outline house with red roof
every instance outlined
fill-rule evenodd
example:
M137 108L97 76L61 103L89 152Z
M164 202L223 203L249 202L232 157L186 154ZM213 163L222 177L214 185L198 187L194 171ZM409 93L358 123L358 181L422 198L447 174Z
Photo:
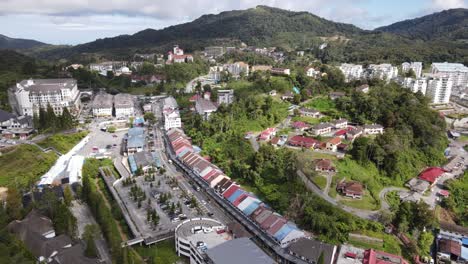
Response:
M422 180L429 182L432 187L437 181L446 171L443 169L439 167L431 167L427 168L420 173L418 177L421 181Z
M299 135L297 135L288 140L288 144L292 146L308 148L313 148L320 143L319 141L313 138L303 136Z
M262 131L259 137L259 140L267 141L272 139L276 134L276 128L272 127L273 128L267 128L266 130Z
M336 131L334 134L335 137L339 137L343 139L345 138L348 131L347 129L343 129Z
M364 264L409 264L409 262L402 257L400 256L372 249L369 249L364 251L364 256L362 262Z
M330 151L336 152L338 149L338 145L340 145L342 139L340 137L336 137L331 139L327 142L326 143L326 149Z
M315 169L316 171L325 172L335 172L336 170L336 169L332 164L331 160L327 159L319 159L315 161Z
M292 128L302 131L304 131L306 129L310 128L310 126L304 122L300 121L295 121L297 122L293 122L291 126L292 126Z

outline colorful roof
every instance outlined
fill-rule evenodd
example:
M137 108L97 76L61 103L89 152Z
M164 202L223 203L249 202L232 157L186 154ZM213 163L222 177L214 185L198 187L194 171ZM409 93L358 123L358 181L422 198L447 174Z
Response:
M421 172L418 178L429 182L432 184L446 171L439 167L430 167Z
M236 191L240 188L238 185L232 185L223 193L223 197L227 199L229 197Z

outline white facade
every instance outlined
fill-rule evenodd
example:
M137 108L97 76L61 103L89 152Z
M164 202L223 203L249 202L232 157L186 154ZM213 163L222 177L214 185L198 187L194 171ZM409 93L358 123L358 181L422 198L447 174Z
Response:
M343 63L345 64L340 64L342 65L338 68L341 70L345 77L346 82L348 82L352 80L361 79L363 74L363 69L362 65L349 64Z
M414 71L416 78L420 78L422 74L422 62L414 62L408 63L410 62L405 62L403 63L402 64L402 71L403 73L407 73L408 71L412 69Z
M105 93L99 93L94 97L93 101L92 106L93 117L108 117L112 116L113 102L113 96L109 94Z
M234 90L230 89L232 90L218 90L218 96L217 101L218 105L222 104L223 103L227 105L228 105L234 102Z
M215 220L206 218L195 218L184 221L175 228L175 246L178 256L184 256L190 259L190 264L201 264L206 263L204 260L207 250L223 243L231 239L226 232L218 234L216 231L221 230L226 228L221 223Z
M306 75L309 77L316 78L320 77L321 72L320 71L313 68L308 68L306 72Z
M445 104L449 103L450 96L452 90L453 82L451 77L446 75L437 74L430 76L428 82L426 95L431 98L431 104Z
M249 66L247 63L241 62L235 62L237 63L223 65L225 66L223 67L230 73L234 76L238 76L242 73L244 73L245 76L248 76L249 72Z
M125 118L129 117L134 116L134 104L132 96L129 94L118 94L114 96L114 100L115 116L118 118Z
M434 74L440 74L445 75L449 77L451 81L453 86L466 87L468 87L468 67L464 66L463 64L457 63L450 63L444 62L446 63L432 63L431 68L431 73Z
M166 130L168 130L174 128L181 128L182 126L182 124L180 116L178 111L176 110L168 112L164 112L164 125Z
M63 108L67 107L72 114L78 112L81 104L76 80L72 79L30 79L21 81L9 90L9 98L10 104L14 110L18 115L28 115L32 116L34 113L38 114L40 108L46 109L48 105L51 105L56 115L62 115Z
M389 64L370 64L368 68L370 72L369 77L371 78L375 78L387 81L388 82L398 76L398 68Z
M401 85L405 88L410 89L413 93L420 92L425 95L426 94L427 86L427 78L415 78L417 79L411 78L404 78L403 85Z

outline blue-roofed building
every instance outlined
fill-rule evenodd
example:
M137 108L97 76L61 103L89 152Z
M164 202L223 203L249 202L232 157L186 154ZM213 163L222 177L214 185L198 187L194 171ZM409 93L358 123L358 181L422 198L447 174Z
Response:
M195 153L199 153L203 150L201 148L195 145L192 145L194 153L195 151Z
M297 228L295 224L291 222L288 222L288 223L282 226L274 235L275 238L279 241L281 246L285 247L292 242L300 238L305 237L305 233L301 230Z
M241 189L239 189L235 191L228 199L232 204L238 197L244 193L245 193L245 191Z
M156 167L159 168L161 168L161 160L157 153L155 152L153 152L151 153Z
M157 167L157 165L154 158L155 157L154 153L152 153L145 151L141 151L143 152L139 152L132 154L134 155L130 155L129 154L128 161L132 174L135 174L139 167L140 168L141 168L143 173L145 173L152 168Z
M140 127L136 127L128 130L127 134L126 143L126 151L128 155L135 153L140 152L144 150L145 142L145 136L144 129Z
M259 207L262 202L258 200L255 201L251 203L244 209L242 211L245 215L249 216Z
M143 135L144 133L144 128L140 127L133 127L135 128L130 128L127 133L129 138L130 137L134 136Z

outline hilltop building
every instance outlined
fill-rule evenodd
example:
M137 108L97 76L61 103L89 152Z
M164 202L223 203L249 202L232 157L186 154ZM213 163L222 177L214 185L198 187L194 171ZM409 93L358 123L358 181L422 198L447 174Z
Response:
M445 104L449 103L450 98L452 89L454 83L453 78L448 75L442 74L433 74L429 76L426 95L431 99L431 104Z
M218 97L217 100L217 104L219 105L223 103L227 105L228 105L234 102L234 90L230 89L231 90L217 90Z
M454 87L468 87L468 67L464 66L463 64L457 63L449 63L445 62L443 63L432 63L431 68L431 73L434 74L438 74L443 75L448 77Z
M410 62L405 62L403 63L402 64L402 72L405 73L410 72L408 71L413 70L416 78L420 78L422 74L422 70L423 66L422 67L422 62L414 62L408 63Z
M345 81L348 82L353 80L357 80L362 78L363 76L363 69L362 65L358 65L352 64L343 63L339 68L341 70L345 77Z

